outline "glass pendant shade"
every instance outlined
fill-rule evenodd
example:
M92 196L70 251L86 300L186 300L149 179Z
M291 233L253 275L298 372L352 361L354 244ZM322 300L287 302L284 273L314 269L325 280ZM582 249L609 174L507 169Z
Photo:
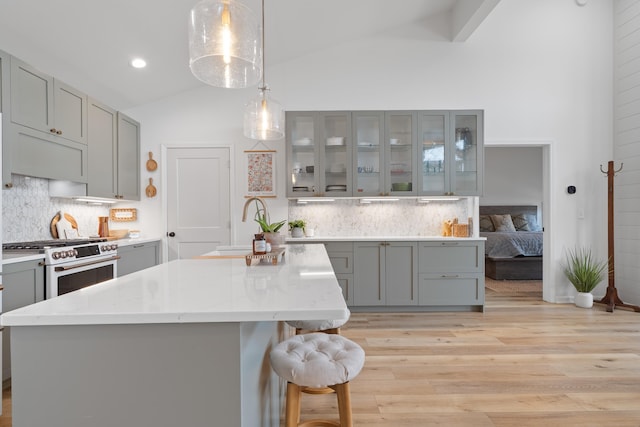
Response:
M191 11L189 22L189 36L190 68L195 77L207 84L218 87L231 88L244 88L257 84L262 75L262 36L256 19L252 11L243 4L233 0L201 0Z
M250 139L259 140L275 140L284 138L285 131L284 126L284 111L280 103L274 99L268 97L268 89L264 88L260 88L260 93L258 97L250 101L246 106L244 116L244 135Z

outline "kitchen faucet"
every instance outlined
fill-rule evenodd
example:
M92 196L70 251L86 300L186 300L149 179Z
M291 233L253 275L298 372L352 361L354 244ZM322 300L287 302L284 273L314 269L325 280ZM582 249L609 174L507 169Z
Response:
M242 222L246 222L247 211L249 204L253 201L259 202L262 206L262 209L264 213L263 216L266 222L269 220L267 208L265 201L259 197L252 197L246 200L243 210ZM256 211L259 213L259 210Z

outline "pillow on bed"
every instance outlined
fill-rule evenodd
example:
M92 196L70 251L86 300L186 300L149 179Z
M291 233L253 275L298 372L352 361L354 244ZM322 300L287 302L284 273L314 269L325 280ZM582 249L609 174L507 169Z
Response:
M491 220L494 226L496 232L515 232L516 230L514 225L510 214L504 214L502 215L490 215Z
M480 215L479 218L479 231L482 232L494 232L495 228L491 219L489 215Z
M541 231L541 229L537 222L536 216L532 214L526 214L520 213L512 216L512 220L515 227L516 231Z

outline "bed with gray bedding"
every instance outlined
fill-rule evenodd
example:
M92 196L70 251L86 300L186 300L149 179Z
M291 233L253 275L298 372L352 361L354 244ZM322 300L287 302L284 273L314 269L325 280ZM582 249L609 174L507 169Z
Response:
M485 272L488 277L497 280L542 280L543 233L537 217L537 206L480 206L480 236L486 237L485 248Z

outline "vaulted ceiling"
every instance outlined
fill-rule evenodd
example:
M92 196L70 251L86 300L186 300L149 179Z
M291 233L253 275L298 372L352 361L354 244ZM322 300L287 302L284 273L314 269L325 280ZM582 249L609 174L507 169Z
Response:
M202 83L192 76L188 64L187 24L189 12L197 0L1 0L0 5L0 49L5 51L119 109L126 109L199 87ZM447 43L464 42L491 12L500 0L404 0L392 2L385 0L265 0L266 66L278 64L349 41L381 35L410 37ZM136 70L128 65L133 56L143 56L149 65L143 70ZM241 0L260 17L261 0Z

